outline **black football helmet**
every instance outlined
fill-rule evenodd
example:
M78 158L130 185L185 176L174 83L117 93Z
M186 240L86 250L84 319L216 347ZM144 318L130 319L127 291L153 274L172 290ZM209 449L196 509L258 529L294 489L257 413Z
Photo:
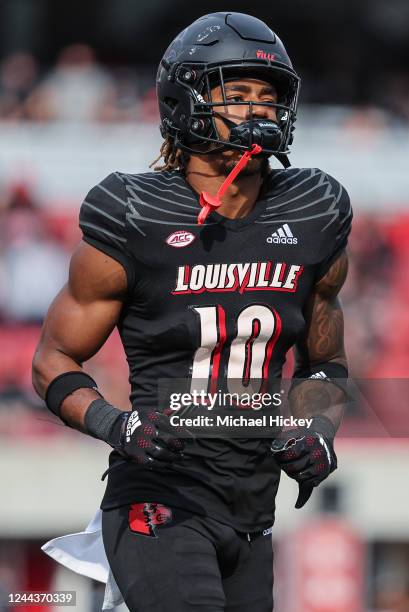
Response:
M300 80L294 69L282 43L276 34L262 21L254 17L240 13L219 12L203 16L180 33L167 49L159 65L157 76L157 94L161 119L161 133L164 138L170 136L178 147L190 153L205 154L203 143L215 143L214 152L226 149L249 150L254 143L259 144L264 155L274 155L285 165L289 165L287 157L292 140L300 85ZM278 102L226 101L225 84L228 80L235 80L245 77L258 78L273 83L278 93ZM223 117L230 130L229 140L223 140L218 132L214 118L219 108L228 105L249 105L248 120L238 125ZM275 107L277 115L277 122L253 117L254 105ZM222 88L223 102L213 102L211 89L218 85Z

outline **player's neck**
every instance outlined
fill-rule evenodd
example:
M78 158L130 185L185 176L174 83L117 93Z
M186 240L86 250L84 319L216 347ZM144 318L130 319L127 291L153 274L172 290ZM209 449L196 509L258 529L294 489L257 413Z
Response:
M229 218L241 218L247 216L253 208L258 197L263 180L260 173L252 175L239 175L233 183L228 188L222 199L222 204L217 210L218 213ZM213 195L215 195L227 176L221 173L206 161L199 157L189 159L185 174L187 182L199 195L202 191L206 191Z

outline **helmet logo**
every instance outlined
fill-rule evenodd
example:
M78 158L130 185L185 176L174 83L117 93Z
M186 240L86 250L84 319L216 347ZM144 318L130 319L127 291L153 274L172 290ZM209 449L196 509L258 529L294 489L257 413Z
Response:
M258 59L264 59L272 61L274 61L276 56L274 54L266 52L267 51L261 50L257 50L256 55Z
M195 239L195 235L190 232L184 230L180 230L170 234L166 240L166 243L170 246L178 248L185 247L191 244Z
M221 29L221 26L217 25L212 25L214 26L208 26L205 30L198 34L197 38L197 42L201 42L207 38L208 38L210 34Z

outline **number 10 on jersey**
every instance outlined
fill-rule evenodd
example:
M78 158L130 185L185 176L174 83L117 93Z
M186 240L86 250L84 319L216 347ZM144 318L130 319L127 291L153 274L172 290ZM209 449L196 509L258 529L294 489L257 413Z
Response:
M226 329L226 310L220 305L191 308L200 318L201 344L195 353L192 366L192 376L191 391L203 391L203 382L207 380L207 388L205 392L216 393L222 383L222 379L226 378L227 390L231 393L249 393L250 387L252 392L261 392L265 389L268 379L268 373L274 347L281 332L281 319L275 309L263 304L253 304L244 308L237 317L235 337L230 342L229 351L227 345L228 340ZM228 351L227 364L222 365L222 358ZM258 389L253 389L252 381L259 381Z

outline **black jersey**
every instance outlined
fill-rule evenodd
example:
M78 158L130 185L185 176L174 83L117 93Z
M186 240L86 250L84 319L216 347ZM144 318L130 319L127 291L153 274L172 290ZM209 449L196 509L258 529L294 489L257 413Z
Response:
M80 224L86 242L119 261L126 271L129 291L118 326L130 369L131 401L134 408L152 407L163 410L158 397L158 380L170 379L200 380L207 390L215 390L231 379L242 381L244 389L250 379L271 380L280 376L286 353L305 331L303 308L314 286L346 246L352 215L348 194L339 182L319 169L292 169L271 171L252 211L243 219L229 219L213 211L202 227L196 223L200 207L198 197L178 170L137 174L113 173L90 191L81 207ZM262 529L273 524L275 499L280 471L269 451L269 439L201 439L188 445L185 458L162 471L148 471L128 461L109 473L107 489L101 507L107 509L129 502L154 501L209 515L242 531ZM114 451L110 456L110 467L122 459Z

